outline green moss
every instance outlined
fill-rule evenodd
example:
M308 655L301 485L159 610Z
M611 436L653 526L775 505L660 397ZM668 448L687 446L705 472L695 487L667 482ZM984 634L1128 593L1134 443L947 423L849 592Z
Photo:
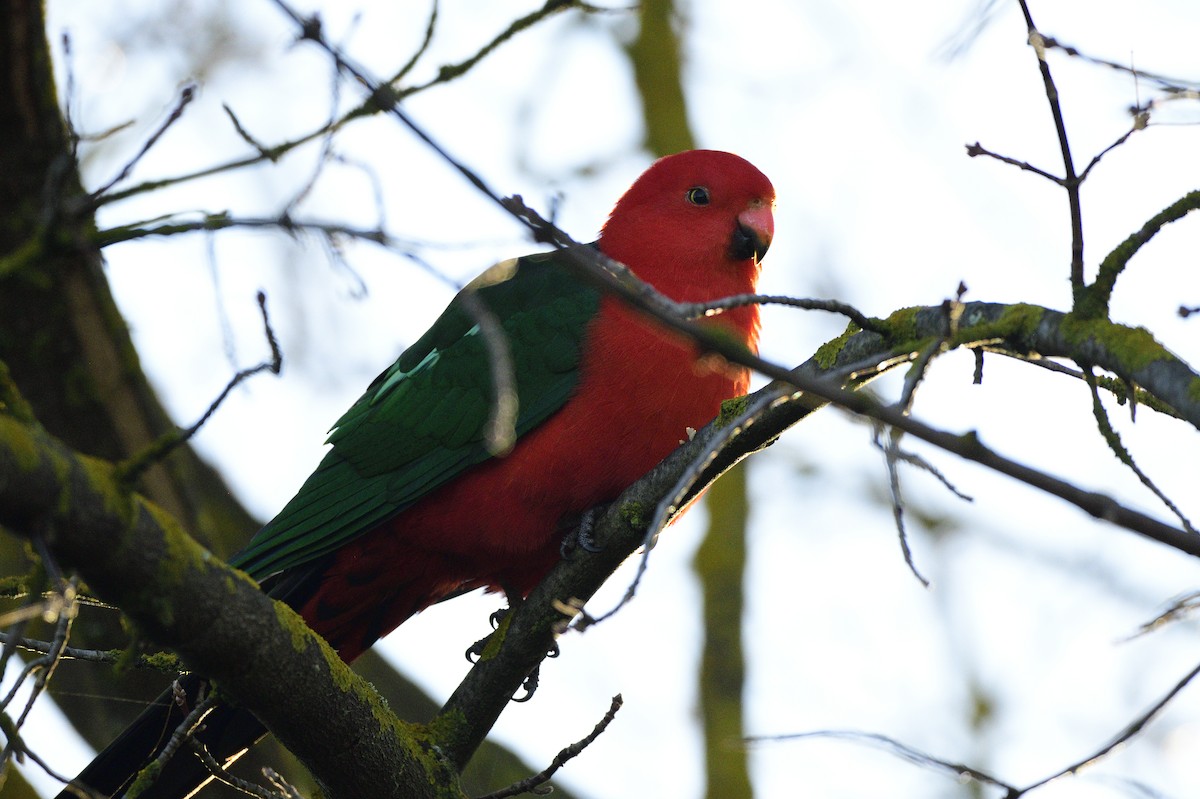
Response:
M25 472L35 471L41 464L41 453L36 440L27 426L10 416L0 415L0 441L4 442L5 447L12 457L18 470Z
M484 647L480 655L480 662L489 660L497 655L505 639L513 616L512 611L504 613L495 631L487 637Z
M22 598L28 595L29 591L26 575L8 575L10 576L0 577L0 597L14 599Z
M838 357L850 338L861 330L856 324L850 323L842 334L819 347L813 357L821 369L826 370L833 368L836 364Z
M1188 386L1187 394L1189 401L1200 403L1200 377L1193 377Z
M648 526L650 522L650 516L647 515L647 509L643 503L637 502L627 502L621 506L620 511L621 516L632 530L645 530Z
M920 305L896 310L883 321L884 326L888 330L890 339L894 341L906 341L918 338L918 315L923 309Z
M20 393L18 388L12 378L7 364L0 360L0 414L8 415L25 424L36 424L36 417L32 409Z
M952 347L990 339L1004 339L1014 343L1032 338L1043 319L1046 310L1038 306L1018 303L1006 308L996 320L985 323L973 323L971 319L964 317L960 322L960 330L951 343Z
M280 627L288 631L293 649L300 653L306 652L310 643L311 630L307 626L303 619L290 606L276 599L273 603L278 623ZM338 685L342 690L346 690L349 685ZM336 672L336 668L330 670Z
M207 567L211 554L187 535L175 518L157 505L138 498L137 509L146 512L163 532L164 551L160 560L160 570L154 582L169 585L181 585L189 574L197 573ZM174 620L174 610L165 599L156 596L144 598L162 624L168 625Z
M1134 328L1116 324L1105 318L1085 319L1069 313L1061 320L1060 331L1068 345L1077 348L1090 341L1096 342L1108 353L1115 357L1123 370L1134 371L1142 369L1157 361L1171 358L1169 352L1143 327Z
M78 459L78 463L86 476L90 489L103 498L104 513L128 520L132 520L130 499L127 493L121 490L113 479L113 466L108 461L84 456ZM161 512L154 515L157 523L165 529L176 524L173 518ZM59 475L64 485L71 485L65 472L71 465L65 461L60 465L64 472ZM64 490L64 496L60 498L60 512L66 513L70 498Z
M744 414L748 406L749 398L744 395L742 396L729 399L722 402L719 414L715 422L715 426L720 429L725 427Z
M172 672L181 670L184 668L181 660L174 653L168 652L158 652L148 655L144 655L141 659L141 665L145 667L154 669L165 672Z
M406 743L412 743L410 747L424 769L429 784L437 789L437 795L455 799L463 799L464 795L458 783L458 773L443 753L449 748L458 748L449 746L462 736L467 724L465 716L460 712L449 714L440 714L428 725L416 725L405 723L398 733Z
M132 784L125 794L126 799L135 799L151 786L156 781L162 766L156 760L151 762L140 771Z
M447 713L440 713L428 724L417 728L413 733L420 739L425 740L438 747L449 747L456 748L468 727L468 722L464 713L457 709Z

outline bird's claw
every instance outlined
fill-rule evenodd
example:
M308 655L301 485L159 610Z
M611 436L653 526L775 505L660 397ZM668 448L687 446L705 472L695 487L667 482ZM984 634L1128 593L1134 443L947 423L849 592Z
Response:
M525 692L523 694L515 693L510 700L517 703L523 703L528 701L532 698L538 687L540 675L540 665L532 670L526 677L522 683L520 690Z
M522 683L520 690L525 692L522 694L514 694L511 698L513 702L522 703L529 701L533 696L539 686L540 674L540 663L528 674ZM553 658L557 658L561 651L555 642L547 653L546 657Z
M596 553L602 551L603 547L596 542L593 535L596 521L604 507L602 506L586 510L580 518L579 524L566 535L561 543L560 550L562 557L568 558L577 548L589 553Z
M469 647L464 653L467 660L474 665L482 656L488 642L492 638L492 633L478 640ZM500 624L511 611L514 600L511 595L509 598L510 607L500 608L489 615L488 619L493 631L499 628Z

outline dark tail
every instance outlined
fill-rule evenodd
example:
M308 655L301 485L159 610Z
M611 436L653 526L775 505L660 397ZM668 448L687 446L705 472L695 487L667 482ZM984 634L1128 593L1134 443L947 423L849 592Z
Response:
M200 677L189 674L181 677L176 684L180 692L170 689L159 697L107 747L58 795L58 799L77 799L81 796L117 796L130 789L139 773L159 756L196 702L198 694L203 685ZM203 729L194 736L217 761L224 764L237 757L266 733L265 729L251 713L225 704L218 704L203 718ZM143 799L184 799L212 778L211 772L200 759L191 743L184 742L139 795ZM185 696L182 705L175 697Z

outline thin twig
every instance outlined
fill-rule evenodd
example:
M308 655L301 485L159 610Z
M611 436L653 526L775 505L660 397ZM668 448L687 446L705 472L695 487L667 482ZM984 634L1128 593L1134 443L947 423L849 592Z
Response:
M439 11L439 5L438 0L433 0L423 39L421 43L408 60L387 82L391 86L396 87L412 70L427 51L431 43L438 19Z
M479 297L476 293L468 288L458 295L465 309L479 327L488 356L488 363L493 391L490 414L484 428L484 443L491 455L503 455L509 453L516 441L516 423L519 409L515 370L509 339L496 315Z
M1058 185L1064 185L1064 179L1026 162L994 152L983 147L979 142L965 146L969 157L985 156L1036 174Z
M1170 623L1183 620L1200 610L1200 591L1193 591L1174 598L1168 607L1150 620L1139 625L1137 631L1130 635L1128 639L1139 637L1161 628Z
M133 659L121 650L101 650L63 646L57 651L60 660L76 660L107 664L121 663L122 667L145 668L170 673L179 672L180 662L172 656L164 657L162 653L154 655L140 655ZM0 642L6 643L12 641L15 647L31 652L47 654L53 651L54 643L25 637L12 638L10 634L0 632Z
M779 295L741 294L715 300L693 303L682 303L679 309L683 318L692 319L713 315L728 310L753 304L764 305L780 305L808 310L819 310L843 315L856 324L860 329L873 331L886 336L891 332L880 320L869 317L849 304L834 300L823 300L799 298Z
M191 740L197 727L203 719L218 703L216 692L206 691L203 683L198 690L195 704L190 710L186 706L186 697L177 680L172 686L175 692L175 701L186 714L184 718L172 732L170 739L157 756L153 764L156 770L161 770L186 741Z
M1067 775L1076 773L1085 767L1098 761L1118 747L1138 734L1200 673L1200 665L1197 665L1148 710L1132 722L1108 743L1092 754L1053 774L1029 785L1010 795L1013 799Z
M1192 212L1200 209L1200 190L1192 190L1146 221L1141 228L1128 236L1103 259L1098 269L1095 281L1086 290L1087 303L1076 302L1076 311L1084 318L1102 318L1108 315L1109 305L1116 281L1134 255L1167 225L1180 220Z
M139 150L122 168L113 178L91 194L92 203L88 210L93 210L95 206L95 201L127 177L133 169L166 132L182 115L187 106L192 102L196 94L196 85L189 84L182 89L179 100L164 122L158 128L143 144Z
M1117 71L1126 73L1140 80L1144 80L1158 84L1160 88L1170 91L1185 91L1189 89L1200 89L1200 82L1183 80L1140 69L1136 69L1132 66L1094 56L1084 53L1072 46L1066 45L1052 37L1043 37L1043 44L1046 49L1056 49L1069 56L1079 58L1090 63L1108 67Z
M1116 140L1095 155L1079 176L1081 182L1085 180L1096 165L1110 152L1123 144L1136 132L1142 130L1146 127L1149 118L1147 113L1143 112L1136 115L1134 122L1130 129Z
M916 579L926 588L930 588L930 582L917 568L909 542L904 516L904 506L899 477L898 460L900 433L894 429L886 433L887 443L882 442L885 432L883 426L876 424L873 442L884 454L889 480L889 487L894 523L905 563Z
M189 737L189 743L195 754L216 780L247 795L254 796L260 799L293 799L297 794L294 788L289 787L292 791L280 790L272 791L262 786L232 774L214 758L210 751L193 737ZM274 785L276 780L271 780ZM278 778L278 774L272 773Z
M1134 473L1142 484L1148 489L1176 516L1187 531L1197 535L1197 530L1186 515L1178 507L1150 478L1137 464L1132 455L1124 445L1119 435L1113 427L1101 400L1097 383L1092 367L1088 366L1082 371L1091 393L1093 412L1101 436L1115 456Z
M1018 0L1026 22L1030 44L1034 49L1037 59L1061 152L1064 168L1063 184L1068 196L1071 237L1070 281L1076 298L1081 297L1085 288L1084 273L1084 245L1080 185L1071 151L1058 91L1045 55L1045 40L1036 28L1026 0Z
M837 739L873 745L885 749L909 762L922 767L933 766L948 772L958 778L968 777L981 783L1007 790L1006 799L1016 796L1015 787L985 772L962 763L940 759L883 734L856 730L840 730L832 729L798 733L747 737L742 740L748 744L774 743L812 739Z
M560 751L549 766L539 773L500 790L481 796L476 799L505 799L527 793L545 795L550 793L550 789L541 787L549 781L557 770L582 752L602 734L613 720L623 704L623 697L619 693L612 698L609 709L586 737Z
M514 21L471 56L459 63L442 65L435 77L423 83L402 89L394 90L397 99L402 99L410 95L454 80L466 74L477 64L506 42L521 32L557 13L571 9L580 9L586 12L590 9L572 0L548 0L542 7ZM394 87L397 80L403 73L404 69L400 74L387 83L388 87ZM433 21L432 17L426 31L432 31Z
M253 367L238 371L197 422L185 430L175 430L164 435L133 457L118 464L117 471L121 480L126 483L132 483L147 469L164 458L173 450L193 437L216 411L235 387L248 378L265 371L278 375L282 367L282 352L271 326L266 306L266 292L258 291L257 299L264 326L264 333L271 351L271 358Z

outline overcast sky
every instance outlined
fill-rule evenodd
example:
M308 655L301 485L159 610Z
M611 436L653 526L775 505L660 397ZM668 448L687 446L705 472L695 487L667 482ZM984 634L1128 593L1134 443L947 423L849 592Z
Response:
M1172 597L1200 585L1198 564L948 455L911 443L975 501L964 504L923 473L905 472L915 559L933 587L924 589L903 563L887 498L887 473L867 425L825 410L751 462L752 516L746 626L749 666L748 735L838 728L877 732L1022 785L1094 752L1200 661L1194 623L1127 640ZM763 271L763 291L840 299L880 317L905 306L938 304L964 282L972 299L1069 307L1069 226L1064 192L1027 172L964 153L971 141L1057 173L1062 166L1039 75L1016 3L899 4L863 0L731 3L698 0L682 4L686 86L693 128L702 146L739 152L770 175L779 194L775 240ZM334 143L342 161L327 167L295 215L386 228L412 243L440 276L369 244L352 244L336 259L316 240L253 231L132 243L108 249L108 273L147 369L178 423L191 424L237 368L265 357L254 293L266 289L287 364L281 378L261 377L237 392L196 439L249 507L265 520L282 506L321 457L324 432L379 371L420 334L462 282L495 260L529 250L527 236L406 131L383 117L349 126ZM268 144L312 129L358 95L345 83L334 100L330 65L265 1L162 12L151 2L93 3L51 1L51 39L70 31L76 76L75 123L93 133L134 119L132 128L84 151L86 184L102 185L165 116L186 79L200 80L199 98L134 172L133 180L188 172L247 152L221 108L226 103L251 133ZM617 196L646 165L633 77L619 46L637 27L624 12L586 18L570 11L503 46L467 77L407 102L411 115L499 191L549 209L576 239L592 239ZM561 774L581 795L695 797L703 790L694 684L700 632L690 561L706 519L700 508L663 536L638 599L614 621L563 641L563 657L546 665L535 701L508 708L495 735L539 765L591 729L618 691L627 700L611 730ZM1110 454L1093 428L1087 387L1026 365L989 358L983 386L971 386L973 359L956 353L937 362L914 414L950 431L976 430L1002 453L1171 518ZM1088 268L1156 211L1200 184L1195 101L1179 101L1155 111L1154 124L1104 159L1083 193ZM1091 55L1195 80L1200 7L1190 2L1062 1L1033 4L1041 30ZM761 797L969 796L954 779L844 740L756 745L752 779ZM1033 794L1048 798L1132 795L1127 778L1174 798L1192 795L1200 780L1200 688L1190 688L1133 744L1091 771ZM1200 305L1197 220L1183 220L1148 246L1118 283L1112 313L1118 321L1146 326L1189 363L1200 363L1199 321L1177 318L1178 305ZM275 166L218 176L105 209L102 227L189 210L273 216L310 180L321 151L313 146ZM438 698L446 698L467 668L461 651L482 634L496 597L468 597L427 611L381 643L384 653ZM1073 147L1080 165L1130 128L1127 108L1154 95L1126 74L1052 53ZM392 74L421 41L428 5L360 2L320 8L330 35L378 75ZM1112 403L1114 421L1146 472L1195 518L1200 439L1194 429L1141 409L1135 425ZM467 55L536 3L446 1L432 46L413 76L417 82ZM842 320L807 312L766 310L762 352L788 365L801 362L844 327ZM36 747L71 774L89 755L69 751L45 701ZM971 702L983 695L996 714L972 731ZM602 611L625 589L626 570L593 603ZM922 513L945 521L935 535L915 520ZM221 58L204 65L214 41Z

